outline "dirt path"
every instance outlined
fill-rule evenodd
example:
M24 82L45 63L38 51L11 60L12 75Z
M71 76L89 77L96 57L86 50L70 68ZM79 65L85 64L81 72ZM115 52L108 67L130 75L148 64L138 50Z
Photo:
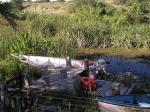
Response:
M51 13L60 14L64 14L69 6L69 3L57 2L59 3L52 3L49 2L45 3L35 3L29 4L31 5L24 10L25 11L29 12L42 13Z
M87 56L102 55L115 55L119 56L117 55L122 56L128 58L139 58L150 59L150 51L148 49L140 48L131 49L123 48L100 48L90 49L86 48L88 49L83 48L82 50L81 48L76 50L76 56L78 57L83 56Z

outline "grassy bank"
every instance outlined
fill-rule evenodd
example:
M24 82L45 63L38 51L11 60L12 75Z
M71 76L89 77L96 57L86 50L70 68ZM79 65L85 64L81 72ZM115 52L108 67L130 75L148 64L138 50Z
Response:
M27 12L22 14L23 20L18 22L18 32L28 32L31 37L40 37L45 39L50 38L57 38L59 37L64 38L67 40L71 40L74 44L76 48L108 48L113 47L118 48L122 47L129 48L145 48L150 49L150 38L149 40L150 30L150 4L148 0L142 2L138 1L131 3L120 3L123 7L115 7L99 2L93 2L81 0L77 0L74 4L70 4L69 8L67 8L68 14L61 14L53 13L55 14L39 13ZM11 37L14 35L9 27L1 24L2 28L0 32L2 37L7 37L11 35Z
M90 57L94 56L107 55L112 55L121 56L127 58L138 58L149 59L150 57L150 51L146 49L140 48L134 48L130 49L124 48L95 48L97 49L93 48L95 49L83 48L79 48L81 49L76 49L76 56L79 57L83 57L81 56L87 57L85 56Z
M6 60L11 59L10 56L11 53L18 55L20 54L35 55L39 55L61 57L65 57L69 56L73 58L80 55L86 55L93 54L91 55L102 54L115 54L133 58L136 57L149 57L150 39L149 37L150 33L150 4L149 0L141 1L138 0L134 2L118 2L115 4L119 4L119 7L114 7L113 5L100 2L92 2L89 0L77 0L73 3L69 4L63 4L68 7L64 10L68 12L61 14L55 13L44 13L22 12L20 14L21 20L17 20L17 31L14 32L7 22L1 17L0 20L0 60Z

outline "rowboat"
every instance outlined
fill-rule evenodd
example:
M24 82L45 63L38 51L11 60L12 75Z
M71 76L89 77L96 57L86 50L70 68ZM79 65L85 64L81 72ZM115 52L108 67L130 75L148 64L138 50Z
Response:
M127 96L110 96L106 97L98 98L98 105L101 111L102 112L150 112L150 95L129 95Z
M84 68L84 64L83 60L78 60L70 59L68 56L66 59L64 58L48 57L42 56L35 56L21 55L17 56L12 54L12 56L16 57L18 59L22 62L25 63L35 66L44 67L46 66L51 67L67 67L69 63L71 65L69 66L80 68Z
M104 69L106 65L105 60L101 59L100 59L97 61L89 61L88 59L82 60L77 60L68 58L70 57L64 58L49 57L43 56L37 56L21 55L17 56L13 54L11 54L12 56L16 58L20 61L27 64L34 66L40 69L40 71L42 74L41 78L35 81L33 81L29 84L25 84L30 86L29 88L28 86L25 88L38 89L36 88L54 90L60 91L58 90L70 92L72 91L73 94L77 94L80 88L80 81L81 77L88 76L88 74L85 72L83 71L88 71L89 69L89 77L91 77L87 79L92 79L92 82L91 80L87 81L83 81L87 89L88 88L94 87L92 86L95 85L94 79L97 77L96 70L104 70ZM89 81L91 83L89 84ZM86 84L85 83L88 83L88 84Z

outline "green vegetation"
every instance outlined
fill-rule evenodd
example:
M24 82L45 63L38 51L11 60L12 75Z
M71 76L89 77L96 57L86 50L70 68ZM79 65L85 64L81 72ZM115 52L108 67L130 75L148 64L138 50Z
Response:
M75 52L75 48L118 48L122 47L127 48L143 48L150 49L150 37L149 39L150 31L150 4L149 0L143 0L145 1L137 0L134 2L130 2L130 0L121 0L117 3L122 7L114 7L113 5L109 5L101 2L88 0L76 0L69 8L67 14L59 15L61 14L39 14L35 13L23 12L15 14L13 7L9 4L5 4L1 3L2 7L0 9L1 15L4 15L0 19L0 58L4 61L10 59L10 54L12 53L18 55L20 54L52 56L61 57L65 57L67 56L74 57ZM17 27L15 33L3 18L4 17L12 26ZM16 17L21 19L15 22ZM7 6L7 11L3 9ZM5 13L8 13L8 17ZM17 23L18 26L14 25Z
M103 3L86 1L84 0L78 0L73 4L71 5L69 11L71 14L71 16L66 15L46 14L45 15L41 14L25 14L26 18L27 16L26 22L31 24L31 28L30 26L29 31L31 31L32 35L40 35L43 37L53 37L63 35L64 37L68 37L74 44L75 42L76 47L89 48L103 48L114 47L137 48L148 48L149 50L149 43L150 41L148 36L149 34L150 27L149 6L149 2L144 2L146 1L141 2L133 3L129 5L123 5L123 7L118 7L116 8L112 6ZM78 41L80 41L82 45L78 45ZM146 4L147 5L142 5L142 4Z
M114 7L113 5L109 5L101 2L89 0L77 0L69 6L68 13L62 15L60 14L43 14L24 12L14 14L14 11L10 5L9 6L10 10L6 10L12 19L11 21L15 20L15 16L11 16L16 14L19 19L16 23L17 23L16 31L14 32L4 19L1 16L0 21L0 59L6 60L11 59L10 56L11 53L18 55L20 54L35 55L53 56L60 57L65 57L67 56L74 57L75 52L75 48L123 48L143 48L150 49L150 37L149 39L150 31L150 4L149 0L139 1L141 0L136 0L135 2L131 2L126 0L121 0L117 3L122 7ZM2 8L0 11L3 16L7 19Z
M68 7L67 13L61 14L37 13L33 13L23 11L19 12L21 2L19 4L18 0L14 0L16 6L15 10L11 4L4 3L0 3L0 74L1 72L0 79L2 79L4 75L7 81L17 74L24 72L26 66L25 66L13 59L10 55L12 53L18 55L22 54L31 55L39 55L61 57L65 57L69 56L74 59L76 48L86 48L89 53L96 51L89 51L89 49L94 48L105 48L113 50L113 51L108 50L109 53L118 53L119 51L115 49L119 48L124 48L128 50L130 55L134 53L128 49L139 48L150 49L150 37L149 39L150 31L150 0L134 0L134 2L131 0L114 0L114 4L108 4L94 0L77 0L73 3L70 3L70 7ZM126 56L126 51L122 53ZM34 75L33 78L37 78ZM33 70L33 74L35 74Z
M74 47L91 48L108 48L112 47L139 48L145 48L149 49L150 41L149 36L150 32L150 19L149 15L150 13L149 2L145 0L144 2L139 1L131 3L127 2L121 7L116 8L112 6L108 5L104 3L84 0L78 0L73 4L71 4L69 11L73 16L53 14L45 14L23 13L22 15L24 20L18 22L19 26L18 25L18 30L21 34L17 33L12 35L15 41L25 41L23 35L28 36L28 40L30 44L36 44L38 43L40 48L35 48L36 45L24 46L25 48L21 48L21 45L16 46L19 51L16 52L21 53L40 55L40 52L44 55L59 56L63 57L70 54L67 53L68 51L62 52L58 54L61 50L61 48L65 48L70 51L72 51ZM52 43L58 43L62 47L58 48L53 44L53 48L58 50L58 53L55 49L56 54L52 53L51 48L46 48L52 46ZM8 30L7 32L1 36L8 36L7 33L11 34ZM6 28L7 31L9 27L1 26ZM67 47L72 46L71 50ZM79 46L79 40L82 43ZM62 45L58 42L62 41ZM67 43L64 47L64 42ZM23 51L26 49L28 52ZM23 32L29 32L24 34ZM73 56L72 52L70 56ZM40 49L40 51L36 51ZM44 49L44 54L43 52Z

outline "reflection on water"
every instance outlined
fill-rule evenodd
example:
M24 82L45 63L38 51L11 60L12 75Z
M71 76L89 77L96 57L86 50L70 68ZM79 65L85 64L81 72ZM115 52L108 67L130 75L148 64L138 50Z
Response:
M145 63L144 62L143 60L139 59L128 59L123 57L113 56L101 56L98 58L96 58L96 60L99 59L103 59L107 62L109 62L109 63L106 67L106 71L111 74L120 74L126 72L130 72L137 75L144 76L145 76L145 75L150 77L150 65L149 65Z

